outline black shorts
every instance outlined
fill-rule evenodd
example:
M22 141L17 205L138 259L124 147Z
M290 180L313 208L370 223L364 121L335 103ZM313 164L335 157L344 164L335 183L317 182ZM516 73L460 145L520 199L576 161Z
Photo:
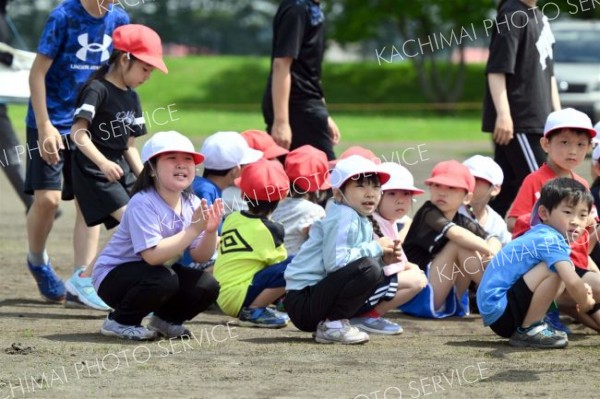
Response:
M585 274L589 272L589 270L587 269L583 269L579 267L575 267L575 270L578 275L578 276L582 278Z
M505 338L509 338L513 335L517 328L521 326L524 319L529 309L533 294L521 276L507 292L507 306L504 312L498 320L490 325L490 327L496 334Z
M26 177L24 185L24 192L32 196L36 190L51 190L62 191L62 200L72 200L74 197L72 184L71 161L71 151L75 145L70 139L68 135L62 136L65 149L60 151L60 161L55 165L51 165L47 163L41 158L38 139L38 130L33 128L27 127L26 131L27 141L27 153L25 154L27 161Z
M325 152L329 160L335 159L335 155L328 127L328 119L329 115L324 103L320 100L309 100L305 102L289 105L289 120L292 133L292 141L290 150L306 145L310 145ZM265 122L267 125L267 132L271 132L274 117L271 109L263 103L263 114Z
M123 169L124 175L119 181L109 182L102 171L80 151L74 149L72 156L72 171L73 189L86 224L89 227L102 224L108 229L115 227L120 223L111 214L129 203L131 189L135 183L136 178L124 156L121 156L111 160L116 163Z

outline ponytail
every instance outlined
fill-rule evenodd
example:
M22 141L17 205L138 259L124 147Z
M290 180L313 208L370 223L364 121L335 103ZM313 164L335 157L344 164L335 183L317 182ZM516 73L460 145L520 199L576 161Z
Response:
M368 219L371 223L373 227L373 233L380 238L385 236L384 235L379 224L375 219L373 216L373 214L367 216Z

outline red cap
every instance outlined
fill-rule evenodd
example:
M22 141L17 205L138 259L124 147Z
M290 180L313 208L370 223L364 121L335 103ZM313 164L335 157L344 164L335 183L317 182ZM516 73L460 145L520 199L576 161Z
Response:
M333 168L336 164L338 160L347 158L353 155L357 155L365 158L370 160L378 165L381 164L381 159L375 155L372 151L366 148L359 146L352 146L347 149L340 155L339 159L329 161L330 168Z
M113 46L115 49L130 53L136 58L156 68L165 73L169 72L163 60L163 54L161 40L158 34L153 30L147 26L136 24L121 25L113 31Z
M240 187L243 194L251 200L257 200L273 202L287 197L289 190L289 180L280 162L276 161L270 161L263 158L256 162L246 165L242 170L241 177L234 182Z
M313 192L319 190L324 190L331 187L327 174L329 169L327 155L322 151L310 145L304 145L292 151L287 155L285 163L285 171L290 181L294 183L297 188L301 189L303 193Z
M425 181L425 185L438 184L450 187L462 188L471 193L474 191L475 185L475 179L472 175L467 167L461 163L455 160L450 160L437 163L432 171L431 177Z
M248 143L250 147L263 152L264 158L269 159L273 159L283 155L288 154L288 150L278 145L269 134L263 131L257 130L247 130L241 133L241 134Z

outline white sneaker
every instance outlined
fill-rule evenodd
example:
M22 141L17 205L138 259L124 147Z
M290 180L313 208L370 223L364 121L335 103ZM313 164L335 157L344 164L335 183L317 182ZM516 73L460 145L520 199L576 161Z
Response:
M126 325L121 324L114 320L112 320L107 317L104 322L100 330L101 334L107 336L115 336L120 338L139 341L152 340L156 337L156 333L142 326Z
M184 336L191 336L191 332L181 324L176 324L168 322L153 314L148 325L148 329L154 331L159 335L168 338L174 338Z
M342 327L340 328L327 328L326 322L322 321L318 324L315 336L315 341L319 343L324 343L328 344L332 343L351 344L358 344L368 342L369 338L368 334L350 325L349 320L345 319L340 320Z

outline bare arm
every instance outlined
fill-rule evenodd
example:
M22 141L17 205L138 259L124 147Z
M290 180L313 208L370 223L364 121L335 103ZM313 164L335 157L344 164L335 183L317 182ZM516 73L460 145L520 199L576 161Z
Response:
M56 164L60 159L58 151L64 148L61 136L57 129L52 124L48 114L46 98L46 92L45 77L54 60L41 54L37 54L32 66L29 77L29 81L31 96L31 103L35 116L38 132L38 139L42 159L46 162L52 165Z
M133 172L136 177L140 174L143 168L143 164L142 164L140 155L138 150L135 146L135 138L131 136L128 140L128 148L124 154L126 160L131 168Z
M460 226L456 225L449 228L445 236L451 241L456 243L462 247L472 250L475 250L483 254L488 255L493 255L492 249L485 240L468 230Z
M585 312L591 309L595 303L591 290L588 285L584 283L574 270L571 262L565 261L560 261L555 264L555 267L561 279L565 284L566 290L577 303L580 311Z
M506 219L507 227L508 231L511 232L513 231L517 218L513 217L509 217Z
M496 143L500 145L507 145L513 138L514 133L513 128L513 122L511 117L506 85L506 75L501 73L489 73L487 77L490 91L496 111L497 115L496 121L493 134L493 138Z
M71 136L77 147L77 148L101 170L109 181L115 181L120 179L124 173L121 167L117 164L109 160L99 151L90 138L88 128L89 124L87 120L80 118L73 124L71 131Z
M271 134L276 143L285 148L289 148L291 144L292 134L289 122L289 100L291 89L291 66L294 59L290 57L273 58L272 91L272 95L274 118Z

